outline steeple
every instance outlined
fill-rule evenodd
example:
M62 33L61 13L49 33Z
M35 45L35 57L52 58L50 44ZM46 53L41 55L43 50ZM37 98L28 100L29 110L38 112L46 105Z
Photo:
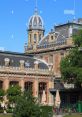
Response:
M36 2L34 13L35 14L31 16L29 20L28 27L28 46L31 47L29 46L33 47L31 46L37 46L40 40L43 38L44 34L44 25L43 20L39 14L38 12L37 5L37 0L35 0Z

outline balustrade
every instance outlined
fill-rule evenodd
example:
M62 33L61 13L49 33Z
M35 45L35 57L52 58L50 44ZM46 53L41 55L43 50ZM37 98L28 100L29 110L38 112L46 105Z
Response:
M18 73L31 74L36 74L49 75L50 74L49 70L43 69L37 69L37 70L33 68L25 68L21 69L20 67L10 67L12 66L8 67L4 66L0 66L0 72L11 73Z

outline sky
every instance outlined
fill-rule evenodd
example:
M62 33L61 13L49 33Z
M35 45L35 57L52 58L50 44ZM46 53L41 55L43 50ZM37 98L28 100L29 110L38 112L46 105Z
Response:
M28 26L28 21L31 15L32 16L34 14L34 10L36 5L36 0L0 0L0 50L16 52L24 52L24 44L27 42L28 38L27 30ZM43 18L45 30L45 34L47 34L54 26L62 23L67 23L65 22L72 21L75 17L75 19L82 18L82 0L37 0L37 4L39 15Z

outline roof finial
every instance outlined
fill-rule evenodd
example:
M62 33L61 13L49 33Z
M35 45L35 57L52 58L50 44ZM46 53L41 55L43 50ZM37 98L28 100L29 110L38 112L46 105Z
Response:
M76 1L74 0L74 20L75 20L76 8Z
M35 14L38 14L37 4L37 0L35 0L36 4L35 5Z

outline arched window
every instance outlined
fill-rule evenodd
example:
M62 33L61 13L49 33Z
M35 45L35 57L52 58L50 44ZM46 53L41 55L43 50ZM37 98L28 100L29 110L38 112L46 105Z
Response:
M32 92L33 86L33 82L27 81L29 82L25 82L24 87L25 91L31 90Z
M17 81L10 81L9 85L11 86L15 86L19 84L19 82Z
M3 85L3 81L0 81L0 89L2 89Z
M38 90L39 95L38 93L39 97L39 100L41 103L43 91L45 91L46 95L46 102L47 100L47 83L43 82L40 82L38 87L39 89L38 88L39 92Z
M34 42L36 42L37 36L38 35L34 34Z
M31 44L31 33L29 36L30 42Z
M41 39L41 33L39 36L39 42Z

